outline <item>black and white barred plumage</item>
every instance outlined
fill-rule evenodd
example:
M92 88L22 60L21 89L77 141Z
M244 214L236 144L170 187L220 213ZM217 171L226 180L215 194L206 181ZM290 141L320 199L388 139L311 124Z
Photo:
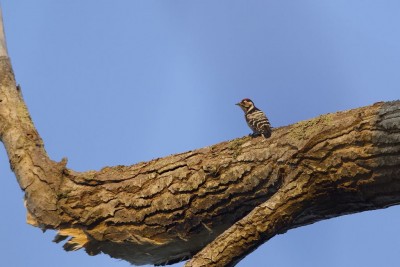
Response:
M243 110L245 114L245 118L248 125L253 131L253 136L257 136L262 135L266 138L270 137L271 135L271 126L269 121L265 114L260 110L257 108L251 100L246 98L247 99L244 99L240 102L235 105L237 105Z

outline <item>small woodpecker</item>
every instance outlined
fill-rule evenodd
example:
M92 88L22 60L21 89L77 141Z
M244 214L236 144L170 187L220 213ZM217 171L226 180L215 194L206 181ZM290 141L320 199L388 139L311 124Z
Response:
M271 126L269 121L265 114L254 105L253 101L247 98L245 98L240 102L235 105L237 105L243 110L245 114L245 118L248 125L252 130L253 132L252 136L254 137L262 135L266 138L270 137L271 135Z

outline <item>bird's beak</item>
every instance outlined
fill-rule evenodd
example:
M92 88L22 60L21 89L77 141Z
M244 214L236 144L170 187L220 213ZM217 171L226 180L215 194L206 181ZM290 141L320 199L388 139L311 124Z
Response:
M241 106L241 103L236 103L235 105Z

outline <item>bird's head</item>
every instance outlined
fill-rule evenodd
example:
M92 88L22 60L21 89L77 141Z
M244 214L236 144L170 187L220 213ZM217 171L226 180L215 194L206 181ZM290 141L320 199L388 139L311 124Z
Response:
M255 108L254 104L251 99L246 98L244 99L240 102L235 105L237 105L245 112L247 112L253 109L254 108Z

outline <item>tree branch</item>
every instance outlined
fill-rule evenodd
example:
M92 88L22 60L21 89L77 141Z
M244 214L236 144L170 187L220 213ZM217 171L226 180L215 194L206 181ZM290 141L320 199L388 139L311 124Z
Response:
M59 231L55 241L71 238L63 245L66 250L85 249L91 256L102 252L135 264L151 263L156 264L170 263L193 257L186 266L232 266L259 245L275 235L293 228L336 216L395 205L400 201L400 184L399 180L400 164L400 102L381 103L353 110L325 115L286 127L276 128L270 139L245 137L196 150L129 166L106 167L99 171L76 172L66 167L67 161L55 162L49 158L44 148L43 142L35 128L14 77L6 49L4 34L0 38L0 134L0 138L6 148L11 166L25 195L29 223L44 229L55 229Z
M0 7L0 57L8 57L8 53L6 44L6 40L5 35L3 23L2 9Z
M334 217L369 210L385 208L400 203L400 101L386 103L379 103L373 106L334 114L330 123L337 126L320 132L312 138L293 155L292 160L287 161L292 168L286 174L285 181L277 193L236 223L198 253L184 266L232 266L260 245L277 234L281 234L290 229ZM328 117L323 116L306 123L315 122L320 123L319 119Z

